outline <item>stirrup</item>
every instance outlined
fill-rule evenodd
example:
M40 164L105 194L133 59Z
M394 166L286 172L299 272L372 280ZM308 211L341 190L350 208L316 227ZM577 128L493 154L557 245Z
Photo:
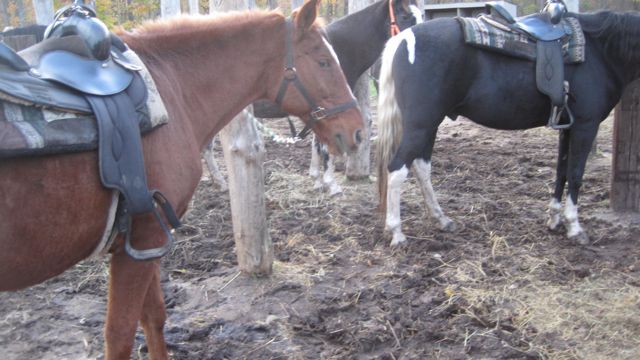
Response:
M181 224L174 211L164 196L158 190L152 190L153 207L152 212L157 222L158 222L166 236L166 242L163 246L156 248L141 250L135 249L131 243L131 238L132 226L131 228L132 219L131 215L126 215L120 219L121 223L120 231L125 233L125 252L135 260L142 261L157 259L167 254L174 244L173 230L169 229L160 215L159 210L162 210L167 220L173 229L180 228Z
M568 105L569 84L568 81L564 81L564 104L561 106L551 105L551 113L548 122L548 126L556 130L562 130L570 128L574 122L574 117L571 110ZM566 112L570 121L566 124L560 124L561 116Z

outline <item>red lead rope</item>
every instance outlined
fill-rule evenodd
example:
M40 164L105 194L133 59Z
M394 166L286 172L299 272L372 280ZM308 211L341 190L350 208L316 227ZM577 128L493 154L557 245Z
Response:
M394 15L393 7L392 2L393 4L393 0L388 0L389 6L390 26L390 34L392 37L400 33L400 30L396 22L395 13Z

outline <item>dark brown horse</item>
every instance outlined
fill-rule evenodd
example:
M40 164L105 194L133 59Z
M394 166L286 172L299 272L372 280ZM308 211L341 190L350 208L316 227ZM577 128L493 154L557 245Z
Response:
M184 214L201 176L201 150L222 127L247 105L259 98L277 99L284 77L291 79L295 73L305 91L291 83L281 100L284 109L310 123L310 99L318 106L329 109L354 100L332 50L315 21L318 0L310 0L292 15L292 29L288 30L284 16L276 12L242 12L219 17L184 17L147 24L132 32L124 32L119 35L142 59L153 77L170 115L170 122L144 137L142 142L149 188L161 189L180 216ZM61 273L91 254L105 230L112 193L101 186L95 151L82 153L2 160L0 168L0 291L15 290L39 283ZM107 316L105 330L105 359L129 358L139 320L146 336L151 359L168 358L163 332L166 315L159 277L159 260L135 261L124 252L123 239L118 238L112 247ZM313 130L337 152L355 149L363 123L358 108L351 107L315 123ZM132 244L139 249L156 248L164 243L163 231L151 215L133 217ZM289 36L293 57L287 57L286 40ZM285 69L290 60L294 61L296 69Z

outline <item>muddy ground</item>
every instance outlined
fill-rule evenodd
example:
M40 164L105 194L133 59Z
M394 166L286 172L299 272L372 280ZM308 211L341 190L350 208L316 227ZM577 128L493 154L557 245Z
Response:
M464 120L446 121L439 134L434 156L433 181L444 211L458 223L458 231L444 234L427 218L415 180L411 177L405 187L403 201L404 229L410 241L403 247L389 248L390 237L377 214L374 181L347 182L340 172L338 176L345 193L333 198L313 188L307 170L310 151L308 140L297 145L282 145L266 139L266 195L271 238L276 250L272 277L258 278L238 274L227 193L215 189L209 177L204 176L174 250L163 261L164 287L169 317L164 331L174 359L637 359L640 353L640 221L637 216L612 214L609 207L612 120L607 120L598 138L598 149L588 166L581 198L581 219L594 244L582 247L545 228L546 210L553 185L557 134L547 129L514 132L487 130ZM20 292L0 294L0 358L5 359L78 359L102 357L107 273L107 258L85 261L57 278ZM144 338L139 331L132 358L147 358ZM269 121L266 126L286 136L287 123Z

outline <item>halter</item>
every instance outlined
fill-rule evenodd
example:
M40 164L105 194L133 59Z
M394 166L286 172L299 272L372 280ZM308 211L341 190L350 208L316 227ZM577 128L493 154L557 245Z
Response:
M397 24L395 14L393 8L393 0L389 0L388 2L389 6L388 5L389 10L390 24L390 34L392 37L400 33L400 30Z
M302 83L299 79L297 73L294 63L293 44L293 22L291 18L286 18L286 28L287 32L286 39L286 65L284 71L284 77L281 83L276 99L276 104L282 108L282 102L290 83L293 83L308 104L311 110L309 113L311 120L298 135L299 139L307 136L315 124L321 120L331 117L339 113L347 110L351 108L356 108L357 104L355 100L341 104L329 109L319 106L315 103Z

